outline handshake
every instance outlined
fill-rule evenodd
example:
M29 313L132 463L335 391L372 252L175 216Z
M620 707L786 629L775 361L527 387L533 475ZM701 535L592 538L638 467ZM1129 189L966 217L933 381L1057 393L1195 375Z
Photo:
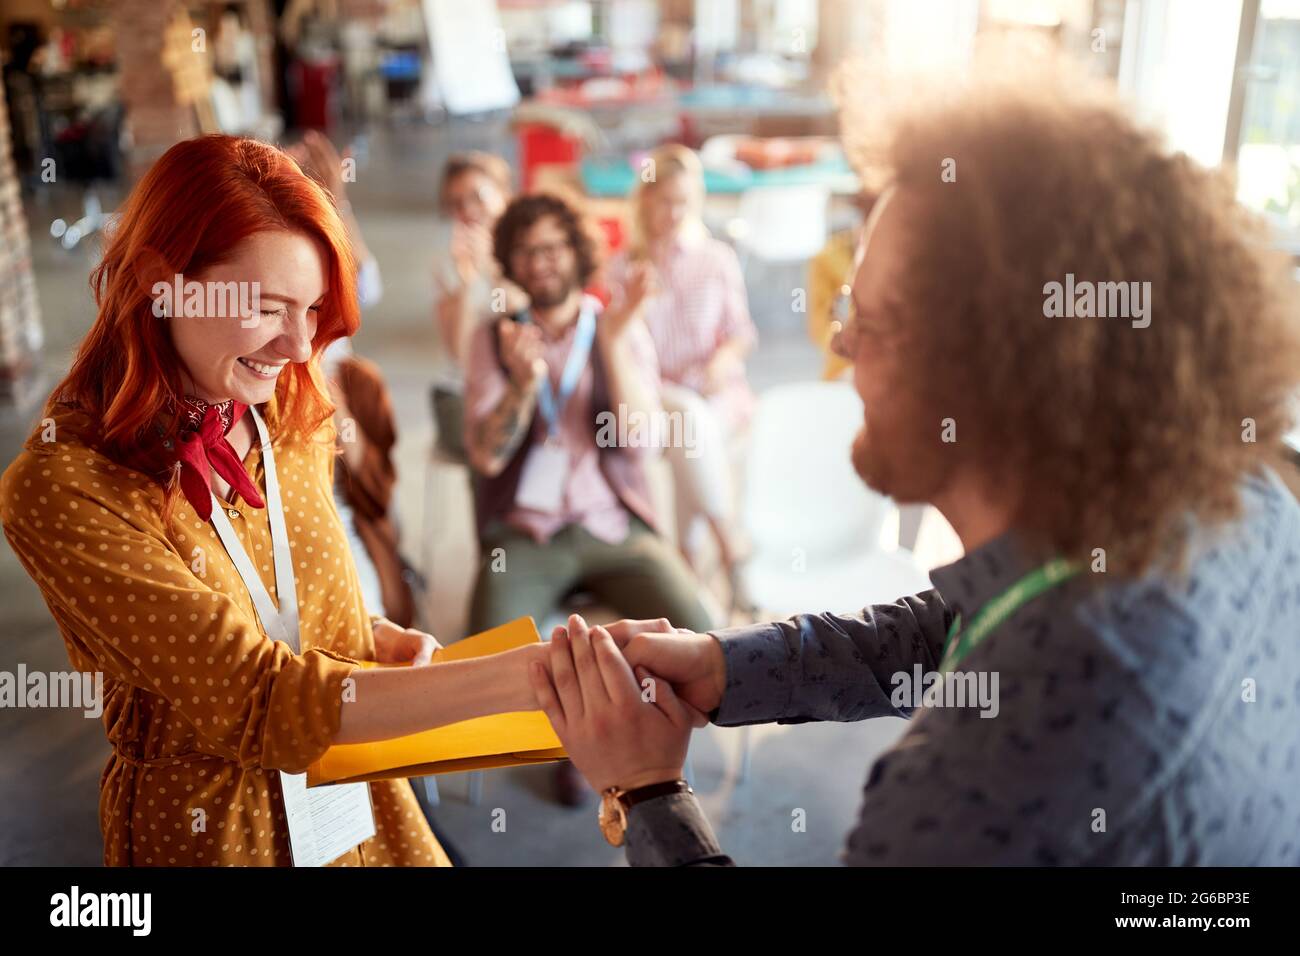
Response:
M530 681L539 707L545 712L577 769L598 793L613 787L626 790L681 778L691 730L709 723L707 715L720 705L725 684L725 662L720 644L710 636L673 628L667 620L621 620L606 627L589 627L580 615L571 615L567 625L554 628L549 646L528 664Z
M549 644L531 644L477 660L477 666L489 669L483 679L497 696L487 702L454 694L460 681L450 684L437 697L449 707L434 725L488 713L543 709L579 772L598 792L614 787L625 790L681 778L691 729L707 724L708 714L720 705L725 684L725 664L721 645L711 636L674 628L666 619L620 620L606 627L591 628L580 615L571 615L566 626L555 627ZM385 663L436 664L441 646L433 635L377 618L373 628L377 660ZM386 739L410 731L405 726L371 726L338 742ZM348 708L347 717L355 717L357 708ZM383 716L390 716L394 708L385 707Z

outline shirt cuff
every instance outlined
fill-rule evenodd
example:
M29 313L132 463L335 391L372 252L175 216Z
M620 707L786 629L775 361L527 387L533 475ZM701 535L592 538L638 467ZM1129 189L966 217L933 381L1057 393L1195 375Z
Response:
M790 650L779 626L775 622L730 628L709 632L719 643L724 655L726 677L724 690L719 708L709 717L718 726L738 726L779 720L787 713L793 693L793 680L790 671Z
M710 825L694 793L678 792L636 803L627 813L626 856L629 865L635 867L675 867L724 857L723 852Z
M358 662L332 651L313 647L300 655L288 656L272 685L269 706L261 715L262 724L252 763L241 761L242 766L258 765L291 773L303 773L331 747L341 726L342 708L345 704L344 685L358 667Z

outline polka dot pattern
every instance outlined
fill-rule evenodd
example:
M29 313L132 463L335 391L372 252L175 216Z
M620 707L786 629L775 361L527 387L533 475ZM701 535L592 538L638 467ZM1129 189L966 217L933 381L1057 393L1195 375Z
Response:
M271 640L261 629L251 600L212 525L199 519L182 497L165 522L157 483L94 452L85 439L94 430L83 414L62 405L53 411L57 441L44 443L38 429L0 481L0 520L11 546L40 588L64 639L73 668L104 673L104 725L114 751L101 779L100 815L107 865L288 865L292 863L277 771L302 772L326 750L339 728L343 682L359 660L374 659L373 637L345 536L332 500L333 447L328 424L311 442L274 446L301 610L301 654ZM370 783L377 834L333 865L451 865L430 830L407 781ZM268 513L235 498L219 501L276 601ZM255 444L244 462L259 489L266 488L260 450ZM274 436L278 419L272 402L262 412Z

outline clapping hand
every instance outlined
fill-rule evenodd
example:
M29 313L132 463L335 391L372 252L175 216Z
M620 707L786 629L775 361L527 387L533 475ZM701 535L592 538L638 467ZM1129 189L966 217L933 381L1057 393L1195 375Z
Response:
M494 271L492 253L493 240L491 231L485 225L474 223L467 224L458 221L453 224L450 246L450 255L458 276L464 286L468 286L480 277L491 277Z
M503 317L498 323L502 358L511 381L519 390L530 391L539 385L547 370L540 331L535 324L522 324Z
M629 266L627 279L623 285L621 295L601 317L599 328L605 335L617 340L639 315L643 303L658 292L658 282L654 265L648 261L638 260Z

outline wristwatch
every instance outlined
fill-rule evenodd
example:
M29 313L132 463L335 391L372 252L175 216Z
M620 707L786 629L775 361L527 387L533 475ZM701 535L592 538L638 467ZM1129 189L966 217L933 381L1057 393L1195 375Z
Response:
M679 793L693 793L692 789L683 778L649 785L625 791L617 787L610 787L603 791L598 816L600 828L607 842L616 847L623 845L627 826L627 811L636 804L654 798Z

